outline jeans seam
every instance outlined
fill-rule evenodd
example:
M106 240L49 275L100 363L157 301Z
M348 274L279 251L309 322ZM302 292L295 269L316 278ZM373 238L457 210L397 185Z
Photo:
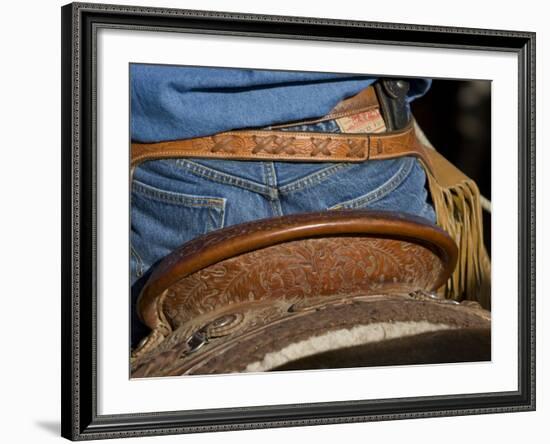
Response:
M132 190L137 193L166 203L179 204L194 207L224 208L226 198L203 196L196 196L162 190L142 183L134 179L132 186Z
M220 208L219 212L221 217L221 221L219 225L219 226L213 228L216 229L220 229L224 227L225 225L225 205L224 205ZM215 220L215 216L217 215L213 214L213 212L211 208L209 212L210 214L210 218L213 220Z
M211 231L214 229L213 216L214 216L212 211L209 207L208 212L208 217L206 225L204 232L207 233Z
M331 175L344 169L349 168L356 164L350 163L342 163L337 165L333 165L316 172L285 185L280 187L279 191L286 194L292 192L300 190L309 186L317 185L318 184Z
M145 267L144 262L140 255L139 254L135 249L131 243L130 245L130 253L135 257L137 265L136 273L136 277L138 277L142 276Z
M407 157L405 162L393 176L384 183L374 190L364 195L329 207L329 210L344 208L342 207L353 209L360 207L366 204L375 202L388 195L404 182L411 173L414 165L415 159L410 157Z
M217 182L235 186L265 195L270 195L269 190L259 184L225 173L220 172L213 169L198 164L188 160L177 159L176 164L178 167L183 168L198 176Z
M278 215L283 215L282 207L279 196L279 191L277 185L277 178L275 169L272 161L262 162L264 178L271 191L268 198L271 207L274 213Z

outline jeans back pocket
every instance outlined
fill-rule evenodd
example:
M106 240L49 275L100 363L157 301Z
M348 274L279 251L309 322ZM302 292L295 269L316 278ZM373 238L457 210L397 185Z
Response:
M132 185L131 204L131 221L130 258L132 283L141 276L153 265L187 241L206 233L223 227L226 199L218 197L192 195L162 190L134 180Z

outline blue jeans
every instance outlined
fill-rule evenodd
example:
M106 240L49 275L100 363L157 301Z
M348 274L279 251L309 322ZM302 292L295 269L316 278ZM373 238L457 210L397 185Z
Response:
M434 209L426 202L425 173L417 160L411 157L397 159L359 163L301 163L215 160L209 159L175 159L151 161L136 169L132 186L131 231L131 265L132 283L141 276L155 263L186 242L204 233L246 221L290 214L323 210L365 208L406 212L435 222Z
M363 208L404 212L435 222L435 212L427 202L426 177L420 164L413 156L387 160L376 160L359 163L304 163L186 158L148 161L136 168L133 176L131 196L131 235L132 331L133 345L147 332L134 315L136 299L152 266L184 243L207 232L247 221L283 215L322 210ZM331 121L289 129L301 131L341 132L335 123Z
M413 156L396 159L358 163L305 163L258 161L244 161L189 158L149 161L136 168L132 181L131 212L131 284L140 278L150 267L184 243L207 232L247 221L284 215L323 210L365 208L409 213L435 222L435 211L427 202L426 179L424 170ZM294 131L341 132L333 121L285 128Z

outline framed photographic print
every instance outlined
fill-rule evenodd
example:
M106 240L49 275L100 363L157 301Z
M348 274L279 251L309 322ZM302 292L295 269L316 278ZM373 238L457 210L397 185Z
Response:
M62 257L62 436L76 440L533 410L535 406L535 236L534 33L106 5L73 3L62 7Z

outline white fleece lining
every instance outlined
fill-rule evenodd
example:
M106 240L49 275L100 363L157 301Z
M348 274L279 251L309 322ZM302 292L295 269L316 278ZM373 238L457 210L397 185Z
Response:
M385 322L356 326L350 329L342 329L328 332L322 335L312 337L287 346L280 350L267 353L262 360L251 363L246 367L245 372L264 372L298 359L329 351L352 346L361 345L430 332L454 329L455 327L445 324L422 321L415 322L409 321L405 322Z

